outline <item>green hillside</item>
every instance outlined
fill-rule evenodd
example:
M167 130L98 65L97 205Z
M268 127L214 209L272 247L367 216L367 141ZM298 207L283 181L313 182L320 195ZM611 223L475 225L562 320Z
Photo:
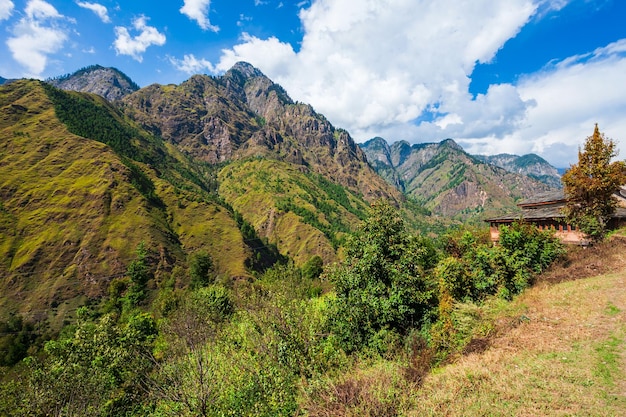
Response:
M543 191L551 189L549 185L523 174L511 172L492 164L483 162L465 152L460 146L450 139L437 143L426 143L410 145L407 141L394 142L390 147L383 138L375 138L361 145L373 168L389 183L434 214L443 218L480 223L484 218L515 210L517 201Z
M220 195L239 212L243 213L258 232L270 242L276 244L281 253L291 257L299 264L306 262L311 256L318 255L327 263L335 259L335 251L341 243L344 234L353 230L365 213L366 205L361 198L317 174L303 173L292 165L275 160L258 158L233 162L219 172Z
M217 263L218 272L229 276L246 275L245 260L250 253L231 214L214 201L202 172L168 146L139 131L99 97L65 93L45 86L36 81L18 81L0 90L0 105L3 117L0 123L0 193L2 197L0 248L3 297L0 301L2 311L38 312L56 306L58 314L89 297L99 297L105 293L108 283L116 276L123 275L137 245L143 241L150 250L156 280L175 265L185 261L188 254L204 247L213 257L225 260ZM57 116L66 117L60 107L73 105L81 107L80 124L70 120L63 124ZM191 222L195 225L192 232L187 232L185 225Z
M1 88L0 161L0 222L1 290L5 296L0 299L0 314L20 313L37 322L50 320L55 328L81 304L97 301L106 294L112 281L125 275L127 267L136 257L135 250L141 242L147 249L151 277L146 288L155 290L166 281L183 287L189 284L189 260L194 254L206 252L211 258L213 275L227 281L250 277L281 259L293 259L297 265L303 265L317 254L326 263L333 261L346 233L351 232L363 217L367 205L358 189L362 183L369 195L385 195L385 185L371 170L356 174L357 181L352 188L345 188L317 171L332 172L333 156L317 152L326 162L318 162L320 169L309 169L269 151L267 156L243 157L212 165L185 147L144 130L117 107L96 95L63 91L38 81L21 80ZM337 149L336 156L343 158L344 168L354 172L362 162L350 162L350 156ZM295 138L290 138L295 150L301 146ZM350 181L344 172L341 181Z

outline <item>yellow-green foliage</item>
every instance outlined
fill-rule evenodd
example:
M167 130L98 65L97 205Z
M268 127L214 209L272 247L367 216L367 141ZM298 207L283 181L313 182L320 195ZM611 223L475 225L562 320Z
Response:
M92 96L77 96L98 106L94 111L113 112L111 124L140 135L132 139L141 158L155 161L156 167L122 158L106 144L70 133L56 116L55 109L39 81L19 81L0 89L0 194L2 198L0 209L0 274L7 278L0 283L0 315L13 311L48 311L51 305L82 297L98 297L105 293L110 279L124 273L137 245L143 241L152 254L151 269L158 273L186 260L187 254L202 248L216 260L216 272L229 277L248 275L243 264L249 255L237 226L228 210L211 201L208 191L200 186L206 172L170 146L166 146L135 127L124 127L126 122L107 104ZM148 189L137 186L137 180L147 183Z
M70 134L55 116L54 109L37 82L18 81L8 89L3 89L0 98L3 117L0 121L0 192L3 197L2 217L12 221L2 223L0 250L3 275L14 276L7 282L1 283L4 294L26 297L22 309L36 306L55 297L55 287L41 284L54 277L72 276L77 268L83 277L87 274L93 278L91 282L75 282L72 286L75 293L98 293L103 279L118 271L121 265L109 265L104 259L126 259L140 240L140 231L149 229L148 209L142 197L127 181L128 170L106 145ZM8 297L3 297L2 304L8 303Z
M357 225L359 218L355 213L365 210L365 203L350 193L346 194L351 212L334 199L328 192L322 189L315 176L305 174L292 165L271 159L252 159L230 163L219 172L220 194L235 210L243 214L246 220L251 223L260 235L276 245L281 253L294 257L297 264L302 264L314 255L319 255L327 262L335 258L331 239L339 240L344 232ZM331 209L324 213L319 209L323 205ZM303 213L313 218L303 219Z
M247 276L244 261L249 255L249 251L233 218L225 208L211 202L195 201L191 193L180 192L176 193L172 186L164 181L156 181L157 187L160 195L168 207L168 214L171 219L171 227L178 237L182 246L187 254L195 253L199 250L206 250L214 261L217 274L229 276Z

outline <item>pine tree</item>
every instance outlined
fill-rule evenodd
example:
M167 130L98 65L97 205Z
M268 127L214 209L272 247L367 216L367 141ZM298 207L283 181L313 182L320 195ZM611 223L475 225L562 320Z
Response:
M597 241L602 239L606 235L608 223L616 208L617 202L612 196L626 181L626 163L622 161L610 162L617 154L614 141L605 137L596 124L593 135L586 139L583 151L579 150L579 163L572 165L562 178L567 203L564 211L568 221L575 225L590 238Z

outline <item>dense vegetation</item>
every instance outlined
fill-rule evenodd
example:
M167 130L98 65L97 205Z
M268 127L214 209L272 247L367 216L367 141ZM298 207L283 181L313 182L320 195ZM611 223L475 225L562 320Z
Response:
M148 297L144 287L151 276L150 249L140 245L125 277L112 281L108 297L100 303L79 309L77 321L66 327L59 337L28 350L30 356L14 368L15 377L6 378L0 391L0 415L138 415L240 416L336 415L338 402L352 401L353 412L364 415L399 415L403 405L380 392L368 398L358 382L347 382L341 377L361 361L376 361L383 358L398 367L402 385L417 386L432 365L463 348L471 339L471 330L459 324L455 305L479 304L494 297L509 299L532 283L533 277L560 255L562 248L551 235L520 223L501 230L502 244L495 247L479 233L465 230L454 231L437 241L409 234L399 213L385 201L373 204L364 223L345 243L345 259L322 270L321 259L315 256L300 269L289 262L279 262L252 281L227 281L212 274L212 259L201 251L190 258L188 288L177 287L175 279L161 280L157 297ZM340 398L352 392L354 399Z
M596 241L601 240L608 231L609 222L617 207L617 202L612 196L620 187L626 183L626 161L611 161L617 154L614 141L604 136L596 124L593 135L586 139L583 150L579 150L579 162L575 164L563 175L562 180L565 194L568 199L565 212L569 222L575 225L589 237Z
M154 185L148 176L138 167L137 163L149 164L164 178L176 186L188 189L189 185L177 178L179 176L194 184L210 196L214 194L216 187L214 183L214 171L217 168L188 161L179 161L172 157L161 140L134 127L125 119L123 115L104 100L58 89L46 83L41 83L54 105L56 115L67 127L69 131L79 136L99 141L109 146L121 157L122 161L130 170L132 183L142 195L158 207L162 205L155 193Z

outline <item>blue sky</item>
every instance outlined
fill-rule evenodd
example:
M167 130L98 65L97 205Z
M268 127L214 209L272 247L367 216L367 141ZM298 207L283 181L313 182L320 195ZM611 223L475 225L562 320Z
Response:
M43 79L69 73L94 63L119 68L142 87L154 83L181 83L195 73L221 74L239 60L249 61L285 88L294 100L309 103L338 127L346 128L358 142L376 136L415 143L453 138L471 153L537 153L560 168L576 161L578 148L593 131L594 122L626 152L626 0L471 0L305 0L301 1L241 0L114 1L0 0L0 76L7 78L31 77Z

